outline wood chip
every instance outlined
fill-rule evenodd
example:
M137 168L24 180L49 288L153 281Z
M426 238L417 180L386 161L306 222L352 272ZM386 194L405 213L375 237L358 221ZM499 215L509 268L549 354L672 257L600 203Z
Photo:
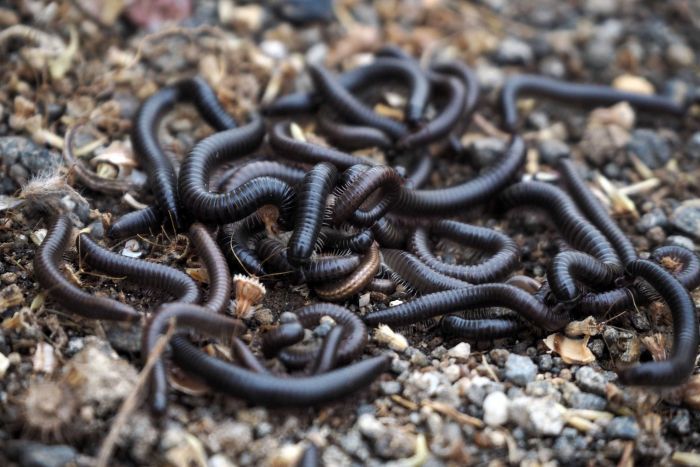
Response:
M450 418L459 423L469 425L478 428L482 428L485 426L483 421L479 419L460 412L455 408L445 403L437 401L424 400L421 404L422 406L430 408Z
M398 395L391 395L391 400L405 408L412 411L417 411L420 407L415 403Z
M558 333L554 333L546 337L543 341L548 348L560 355L563 361L568 364L583 364L590 363L596 360L595 356L587 346L588 338L580 339L573 339Z
M691 452L674 452L671 457L672 462L679 465L686 466L696 467L700 467L700 454Z

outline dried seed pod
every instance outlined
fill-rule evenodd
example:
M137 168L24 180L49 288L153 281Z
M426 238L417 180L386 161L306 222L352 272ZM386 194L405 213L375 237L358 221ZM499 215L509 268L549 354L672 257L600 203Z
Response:
M557 333L553 333L543 340L546 346L551 350L559 354L564 362L568 364L585 364L590 363L596 360L595 356L587 346L588 338L580 339L572 339L561 334Z
M258 279L240 274L236 274L233 279L235 290L236 298L235 317L243 317L250 307L260 302L264 297L266 293L266 290L264 286Z

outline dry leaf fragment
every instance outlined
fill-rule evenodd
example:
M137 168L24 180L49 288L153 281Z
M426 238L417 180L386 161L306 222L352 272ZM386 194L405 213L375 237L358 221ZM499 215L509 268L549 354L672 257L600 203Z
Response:
M253 277L249 277L241 274L236 274L233 278L234 287L235 287L236 300L235 317L243 317L248 310L252 305L260 303L266 294L266 289L262 283L257 279Z
M207 467L207 457L201 441L191 434L185 431L182 441L170 449L165 454L165 458L168 463L176 467L193 467L191 466L203 467Z
M20 305L24 302L24 297L21 290L19 286L15 284L13 284L6 287L0 291L0 313L12 307Z
M90 161L93 166L99 166L100 163L107 163L117 167L119 172L119 177L125 177L129 175L133 169L138 166L138 164L132 151L128 145L122 141L116 140L112 142L103 150Z
M307 142L306 136L300 126L294 122L293 121L290 125L290 131L291 135L295 140L303 142Z
M700 467L700 454L691 452L682 452L678 451L673 453L671 459L674 464L678 465L694 467Z
M593 336L599 334L602 330L602 324L598 324L593 316L590 316L581 321L573 321L568 324L565 329L565 334L572 337L579 336Z
M553 333L548 336L543 341L548 348L560 355L563 361L568 364L583 364L590 363L596 360L595 356L587 346L588 338L580 339L573 339L557 333Z
M6 372L10 365L10 361L9 358L2 353L0 351L0 379L1 379L5 376Z
M199 268L186 268L185 272L196 281L200 283L209 283L209 277L206 268L197 267Z
M32 359L33 368L34 372L48 373L52 373L55 368L56 362L54 354L54 348L50 344L43 342L38 342L34 355Z
M697 374L690 377L683 389L683 402L688 406L696 410L700 410L700 374Z
M654 361L662 361L667 359L666 349L665 342L666 340L664 335L658 333L653 335L644 337L641 340L642 344L648 349L651 354Z
M389 348L398 352L402 352L408 348L408 342L404 336L395 332L388 326L382 324L375 330L374 337L378 342L387 344Z
M637 93L641 94L652 95L655 93L655 89L651 83L643 77L629 74L623 74L613 80L612 87L624 91Z

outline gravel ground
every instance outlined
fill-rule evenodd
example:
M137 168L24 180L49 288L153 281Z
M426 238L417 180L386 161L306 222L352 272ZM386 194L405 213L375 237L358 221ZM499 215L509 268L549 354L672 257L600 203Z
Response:
M201 1L189 13L186 1L169 1L168 16L182 20L175 30L158 14L113 0L58 2L23 0L0 8L0 28L31 26L9 38L0 31L0 191L0 465L92 465L123 399L134 390L140 368L140 328L76 319L45 298L32 276L32 259L46 227L45 210L69 210L76 224L102 229L103 222L133 209L134 200L105 196L82 188L59 163L65 129L85 120L91 123L76 142L100 173L143 183L144 174L135 166L127 131L138 102L166 83L198 72L213 85L226 108L238 117L281 94L310 84L302 68L305 59L343 68L361 63L378 44L394 43L420 58L460 58L475 68L486 92L474 122L462 138L466 151L462 158L440 158L431 183L437 187L467 178L499 155L504 136L498 131L497 92L507 75L526 71L574 81L610 84L630 90L680 94L697 92L700 39L700 4L693 1L642 2L638 0L522 1L381 0L376 2L336 1L336 22L294 27L265 5ZM320 446L325 465L642 465L659 464L700 465L700 378L698 374L687 386L662 392L619 386L614 368L652 358L670 342L667 310L660 303L608 318L587 336L593 363L569 364L534 332L512 339L475 343L447 341L430 325L401 330L409 345L392 350L384 340L372 338L365 354L389 353L394 356L393 368L364 392L317 410L267 410L209 392L202 384L174 371L169 413L160 420L152 419L144 405L135 411L120 435L112 465L157 465L226 467L232 465L293 465L308 440ZM590 113L566 106L522 99L523 131L530 147L525 177L551 179L556 173L546 164L563 151L571 151L591 186L610 207L641 253L671 243L695 249L700 241L700 108L695 107L683 121L636 114L624 104ZM558 241L553 227L534 211L499 215L477 208L463 216L469 222L501 229L517 241L523 252L521 273L542 279ZM173 156L182 157L194 142L210 132L191 109L183 106L167 116L160 137ZM276 284L249 320L254 330L272 322L279 314L314 300L304 288ZM75 269L73 275L85 287L148 310L158 299L135 286ZM129 245L155 261L189 268L186 239L160 236L134 241ZM469 255L447 241L439 247L447 261ZM359 307L356 299L348 306L363 313L380 303ZM44 177L21 193L17 191L35 176ZM145 189L135 196L139 203L151 200Z

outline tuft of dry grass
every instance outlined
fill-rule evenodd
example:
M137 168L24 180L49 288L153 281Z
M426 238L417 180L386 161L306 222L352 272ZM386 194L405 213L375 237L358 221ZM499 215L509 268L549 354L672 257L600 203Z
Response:
M35 176L22 187L19 198L24 200L25 204L48 212L54 215L71 211L70 206L71 203L88 205L88 201L73 188L68 183L66 178L62 173L61 166L55 166L48 170Z

